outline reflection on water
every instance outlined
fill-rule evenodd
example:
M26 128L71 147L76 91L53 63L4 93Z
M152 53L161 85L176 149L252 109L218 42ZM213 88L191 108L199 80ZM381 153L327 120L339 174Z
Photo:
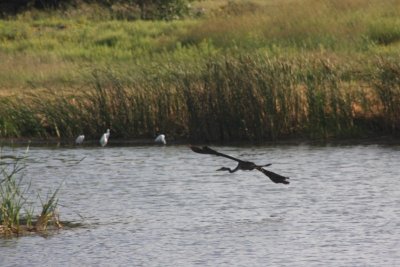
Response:
M291 185L274 184L259 172L239 172L232 174L214 171L222 166L234 167L235 163L226 159L192 153L186 146L107 147L103 148L86 147L72 148L31 148L27 162L26 176L32 179L32 185L44 194L64 183L59 196L61 219L81 223L85 226L62 231L47 238L33 236L4 240L0 238L0 266L88 266L282 266L400 266L400 187L400 146L282 146L255 147L219 147L219 151L260 163L273 163L269 170L291 177Z

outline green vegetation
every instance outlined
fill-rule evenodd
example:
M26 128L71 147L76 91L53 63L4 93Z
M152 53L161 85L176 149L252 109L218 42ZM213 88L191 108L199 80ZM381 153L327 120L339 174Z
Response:
M108 13L113 15L114 18L133 19L167 19L167 20L179 18L186 14L189 9L189 3L194 0L18 0L16 1L0 1L0 16L6 17L12 15L18 14L27 10L35 9L48 11L59 10L77 9L85 3L94 5L108 11Z
M21 171L25 168L23 164L24 157L9 156L0 154L0 171L2 178L0 178L0 235L7 236L19 235L31 232L41 232L46 231L49 226L52 228L60 228L61 226L56 209L58 202L57 195L59 188L49 195L45 201L41 200L42 210L39 216L35 217L33 207L29 200L30 188L30 183L25 183L23 175Z
M96 138L107 128L111 128L114 137L127 138L150 137L160 130L177 138L187 138L193 141L262 141L293 137L319 138L385 135L398 135L400 127L400 0L366 1L317 1L313 0L293 1L221 1L192 2L191 16L180 20L164 21L131 20L116 16L115 11L85 4L76 9L48 12L30 11L0 22L0 137L52 137L69 138L83 132L88 137Z

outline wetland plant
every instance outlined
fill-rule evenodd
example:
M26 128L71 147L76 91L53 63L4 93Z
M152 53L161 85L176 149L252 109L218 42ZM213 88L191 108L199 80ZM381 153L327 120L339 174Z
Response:
M17 236L23 234L34 232L45 232L50 225L55 229L62 228L57 211L58 200L57 195L60 188L49 194L45 201L41 201L42 209L39 216L35 217L33 207L29 197L31 193L31 182L26 182L23 172L21 171L25 169L24 160L27 157L5 156L0 154L0 236Z
M73 138L83 132L89 138L97 138L106 128L112 128L114 138L135 138L152 137L160 131L176 138L182 138L197 142L203 141L216 142L233 142L238 141L259 142L289 138L303 138L316 139L377 136L386 134L397 135L400 128L400 95L399 80L400 66L396 61L383 57L376 62L369 63L370 68L366 68L360 72L353 71L354 66L349 66L328 54L318 54L291 58L260 55L256 57L248 55L219 57L212 58L197 71L184 70L171 66L168 70L169 75L156 75L145 78L125 79L113 71L94 71L89 90L74 94L66 94L55 92L45 95L41 92L19 101L8 100L0 101L0 105L4 107L0 112L0 137L46 137Z
M377 64L377 71L373 81L373 87L381 103L381 115L384 122L384 126L388 132L395 133L400 130L400 63L394 60L388 60L380 59Z

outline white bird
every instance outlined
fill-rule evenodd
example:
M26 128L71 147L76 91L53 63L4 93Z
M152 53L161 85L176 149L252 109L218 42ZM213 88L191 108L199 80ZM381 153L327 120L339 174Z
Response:
M109 139L110 133L110 129L107 129L107 132L103 134L100 140L100 145L103 147L107 145Z
M154 141L157 143L164 144L165 146L166 142L166 139L164 134L161 134L157 136Z
M86 137L82 134L83 135L80 135L76 138L75 143L75 144L79 145L82 144L85 138Z

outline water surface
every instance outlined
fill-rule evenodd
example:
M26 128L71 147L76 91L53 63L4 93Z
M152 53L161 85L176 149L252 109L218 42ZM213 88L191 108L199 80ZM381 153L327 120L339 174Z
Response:
M252 147L216 147L219 151L259 163L273 163L269 170L291 177L291 185L274 184L260 172L237 172L233 174L214 171L222 166L235 167L235 163L227 159L193 153L187 146L84 147L72 148L31 147L26 162L26 176L32 179L32 187L44 195L63 183L59 197L61 220L83 223L81 227L61 231L48 237L34 236L0 240L0 266L400 266L400 146L370 145L358 145L340 146L281 145ZM5 147L3 153L23 153L25 148L13 148Z

